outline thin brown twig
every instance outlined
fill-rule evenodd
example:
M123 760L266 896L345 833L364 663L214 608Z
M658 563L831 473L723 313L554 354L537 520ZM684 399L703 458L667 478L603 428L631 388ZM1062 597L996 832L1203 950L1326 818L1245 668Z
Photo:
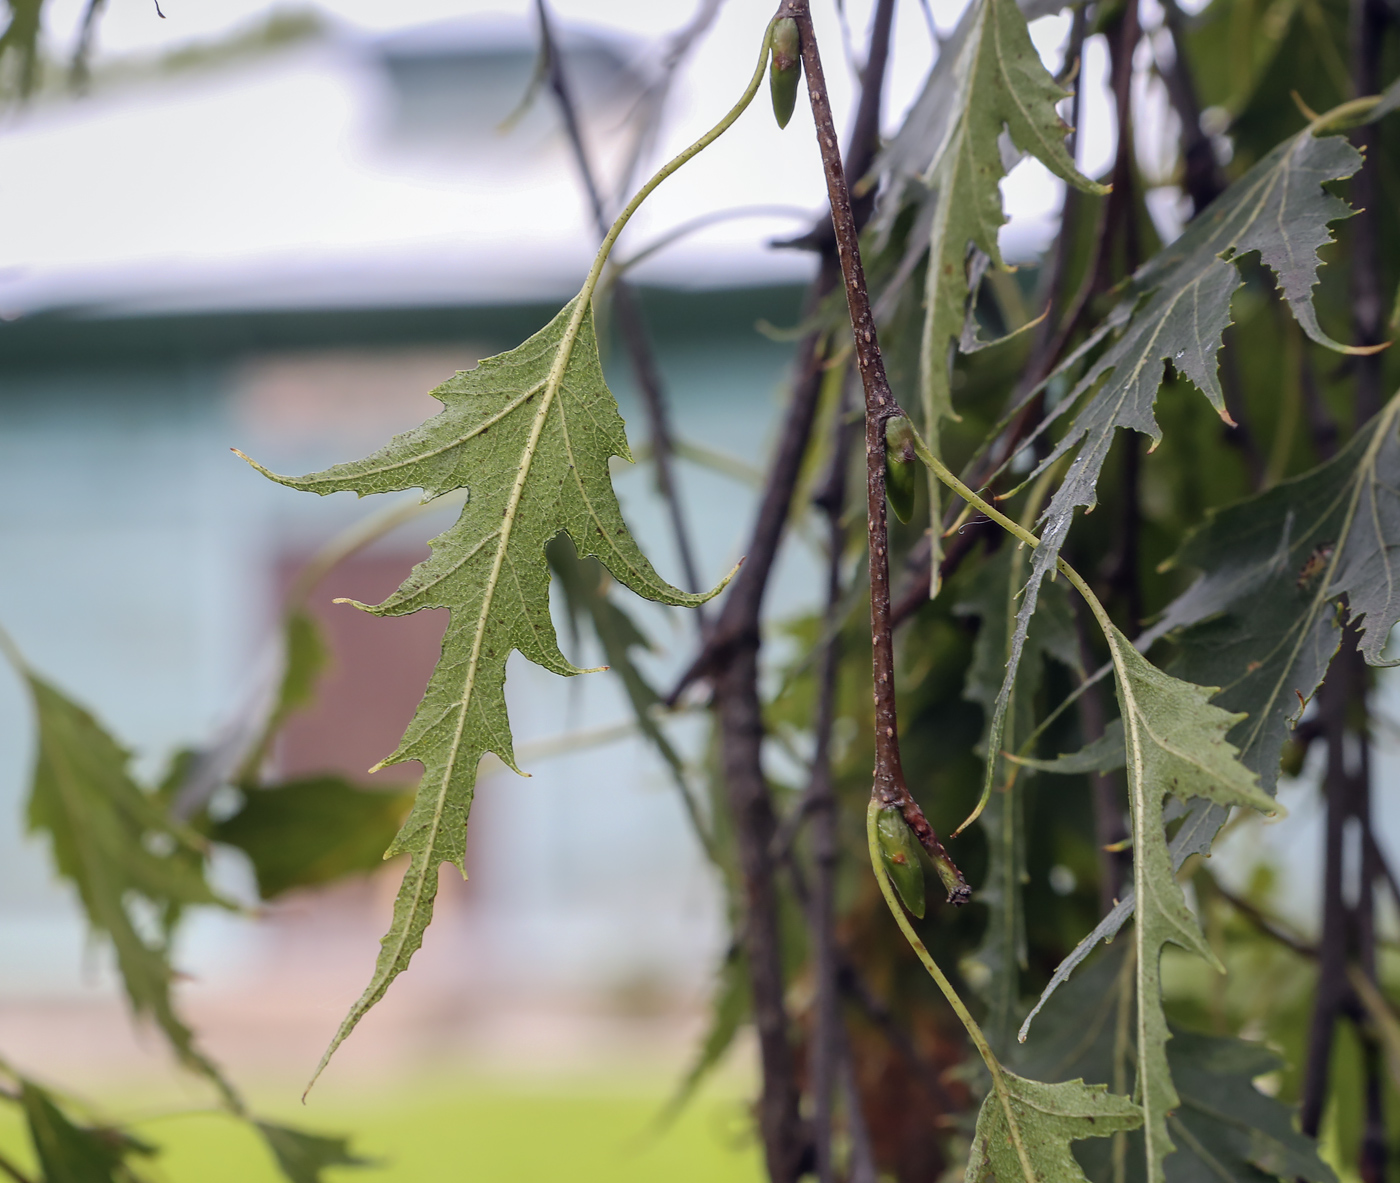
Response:
M842 563L846 538L842 519L846 496L846 470L853 425L845 414L850 384L843 381L841 402L834 422L833 447L828 474L815 501L828 520L827 593L823 641L818 660L818 703L815 720L815 747L806 804L811 823L816 887L808 910L813 937L816 990L812 1083L816 1163L819 1183L834 1183L832 1116L838 1065L840 1016L836 977L835 882L838 858L837 805L832 781L831 736L835 721L840 655L840 618L843 606ZM882 0L882 8L893 9L892 0Z
M875 759L872 793L884 806L897 809L931 857L953 904L966 903L972 892L905 783L898 738L890 596L885 487L885 428L890 419L903 415L888 383L864 275L856 224L807 0L790 0L779 11L797 21L804 69L828 191L834 230L854 336L856 360L865 394L867 499L872 647L872 669L875 712Z

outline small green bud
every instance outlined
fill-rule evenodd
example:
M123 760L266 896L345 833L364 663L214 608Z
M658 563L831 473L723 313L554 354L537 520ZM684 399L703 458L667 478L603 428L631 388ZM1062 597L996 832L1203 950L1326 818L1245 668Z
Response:
M916 483L918 471L912 426L907 418L900 416L888 420L886 426L886 492L889 505L900 522L907 523L913 515Z
M781 18L774 21L770 35L772 55L770 66L770 89L774 113L780 128L785 128L794 112L799 84L802 74L798 26L793 18Z
M899 810L888 806L879 810L876 827L881 856L885 869L906 909L917 918L925 916L925 883L918 842Z

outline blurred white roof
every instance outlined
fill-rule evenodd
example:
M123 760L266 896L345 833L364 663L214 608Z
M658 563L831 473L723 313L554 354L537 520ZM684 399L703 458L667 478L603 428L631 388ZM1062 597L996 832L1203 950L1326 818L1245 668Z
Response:
M566 298L580 284L597 242L550 94L539 95L530 113L505 133L497 127L520 99L533 64L534 30L522 19L478 18L375 37L340 32L241 63L135 83L85 99L49 100L10 118L0 137L0 316L6 319L63 309L99 316L190 311L500 303ZM810 256L767 248L767 241L799 231L821 207L821 179L808 132L778 133L763 95L714 153L668 180L630 226L622 255L694 217L737 202L723 177L743 176L742 204L794 206L793 213L724 221L657 253L638 268L638 279L668 285L719 287L804 280L813 265ZM637 45L573 30L567 45L592 147L602 164L616 166L625 150L640 63ZM701 102L717 119L731 99L725 94Z

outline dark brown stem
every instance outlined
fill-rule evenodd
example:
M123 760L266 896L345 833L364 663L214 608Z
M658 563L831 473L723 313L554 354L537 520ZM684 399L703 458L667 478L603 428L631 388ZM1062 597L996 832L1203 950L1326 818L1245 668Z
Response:
M1352 318L1356 344L1374 345L1384 341L1385 295L1382 286L1379 229L1383 208L1379 179L1380 169L1379 152L1381 145L1376 124L1369 124L1355 131L1352 142L1367 160L1353 180L1351 194L1359 213L1350 221ZM1382 0L1351 0L1351 50L1353 82L1357 96L1376 94L1380 89L1380 59L1388 17ZM1382 360L1379 354L1352 358L1356 381L1355 422L1358 427L1378 413L1384 400Z
M770 854L777 825L771 798L761 767L763 729L757 679L757 644L738 647L714 685L717 717L721 735L721 766L734 828L736 851L745 909L743 930L763 1078L758 1117L771 1183L795 1183L802 1169L807 1144L799 1113L799 1093L789 1035L781 953L782 947L776 883Z
M1197 215L1227 188L1227 182L1209 137L1201 128L1201 108L1196 87L1185 52L1185 17L1175 0L1163 0L1166 30L1171 43L1171 62L1164 65L1158 57L1158 70L1165 84L1169 99L1180 120L1180 149L1182 157L1184 186L1191 199L1193 216Z
M665 389L651 340L631 286L619 278L613 285L613 311L628 354L648 419L657 489L666 505L687 590L702 589L688 530L674 478L674 441ZM590 207L600 241L608 233L610 221L582 133L561 53L558 49L545 0L536 0L548 84L555 98ZM706 618L702 607L696 607L696 619L703 633Z
M832 780L830 741L835 721L843 592L841 570L846 538L842 520L846 497L846 471L853 425L848 419L849 384L845 384L834 426L831 465L816 502L828 521L827 601L824 616L824 637L818 660L818 702L815 721L815 747L807 799L815 864L814 889L809 907L816 989L812 1068L814 1131L817 1172L820 1183L835 1183L835 1168L832 1152L832 1121L841 1034L838 990L835 921L835 884L839 851L837 805Z
M720 761L734 832L745 910L744 937L763 1080L759 1119L770 1183L791 1183L805 1167L809 1145L799 1113L799 1094L788 1036L776 887L771 855L776 829L774 808L761 763L763 724L757 678L761 609L810 438L825 368L833 347L826 331L810 332L799 347L792 395L765 484L745 560L698 655L667 698L673 704L690 684L703 677L711 681L719 733ZM846 165L858 177L869 168L878 147L878 113L887 60L873 43L855 125L864 133L852 139ZM834 253L826 252L804 302L803 319L813 316L841 279Z
M1348 722L1356 707L1365 708L1365 663L1356 647L1357 630L1349 623L1320 692L1320 711L1327 750L1327 764L1323 787L1326 804L1322 930L1319 945L1319 975L1310 1026L1299 1119L1304 1134L1317 1136L1326 1100L1336 1023L1352 1004L1352 989L1347 978L1347 962L1359 953L1356 910L1345 897L1348 828L1362 825L1357 806L1369 806L1364 779L1368 769L1364 760L1355 769L1348 766ZM1370 884L1361 881L1359 897L1371 896Z
M972 893L905 783L899 748L892 635L885 488L885 427L890 419L904 414L891 391L880 350L860 255L859 233L851 208L849 191L825 84L821 60L806 0L790 0L779 11L794 18L798 25L805 76L825 175L833 225L854 336L856 361L865 395L866 458L873 687L875 714L875 758L872 793L885 807L897 808L932 859L953 904L965 903Z

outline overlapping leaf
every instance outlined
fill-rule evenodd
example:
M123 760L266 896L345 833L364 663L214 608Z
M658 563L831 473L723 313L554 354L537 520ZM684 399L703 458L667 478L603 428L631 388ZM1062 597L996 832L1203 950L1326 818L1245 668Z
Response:
M451 613L440 660L401 744L383 763L419 760L425 768L415 805L388 853L411 856L372 980L337 1032L321 1065L408 964L430 920L440 864L447 862L462 870L466 827L479 759L489 750L515 768L503 689L507 657L515 650L559 675L580 673L560 653L550 616L545 543L564 530L582 554L597 556L616 579L640 594L667 604L694 605L707 597L682 593L659 578L634 542L621 517L607 468L612 456L630 459L622 421L600 370L590 302L574 299L550 324L518 347L458 374L433 392L445 410L370 456L300 478L268 476L291 487L324 494L349 489L362 495L419 488L430 498L461 487L471 490L458 522L431 542L433 552L383 604L365 609L379 615L401 615L427 608L448 608Z
M997 234L1005 219L998 185L1005 173L1001 142L1004 130L1016 148L1032 154L1056 175L1083 190L1103 193L1104 189L1079 173L1064 144L1069 129L1056 113L1056 104L1068 96L1044 67L1030 39L1025 17L1013 0L975 0L963 38L956 50L946 99L950 113L923 179L933 193L922 351L921 382L925 427L931 447L937 452L939 420L952 415L950 376L951 351L963 330L969 294L967 266L970 245L983 252L997 266L1002 266Z
M1002 267L997 233L1005 221L999 185L1006 172L1005 137L1019 150L1031 153L1060 178L1086 191L1105 191L1077 171L1064 143L1068 129L1056 112L1056 104L1068 96L1044 67L1030 39L1025 16L1014 0L976 0L940 53L939 60L903 130L880 160L882 169L906 176L913 165L921 168L927 209L916 221L928 227L928 259L920 360L920 384L925 435L932 450L938 454L941 419L955 416L951 398L951 364L956 342L962 337L970 298L969 253L974 248ZM930 475L929 493L935 519L942 487ZM898 208L907 186L896 184L885 207Z
M1257 777L1239 762L1236 750L1224 737L1242 718L1209 704L1215 690L1183 682L1154 668L1115 627L1108 636L1114 664L1123 725L1132 820L1134 890L1137 898L1135 986L1138 1005L1134 1024L1139 1096L1143 1109L1148 1183L1161 1183L1164 1158L1174 1149L1168 1130L1168 1115L1180 1101L1167 1063L1166 1046L1169 1035L1161 1003L1160 957L1169 942L1196 953L1218 965L1175 879L1166 840L1163 804L1168 793L1184 803L1197 796L1227 808L1238 804L1271 812L1274 803L1259 787Z
M1331 240L1328 224L1350 215L1351 207L1322 188L1324 183L1353 175L1362 157L1340 136L1316 136L1307 129L1280 145L1197 217L1180 237L1141 268L1110 320L1118 335L1057 408L1047 423L1070 410L1085 393L1093 392L1041 468L1050 465L1077 446L1079 450L1041 519L1042 530L1019 614L1006 683L1009 688L1044 577L1053 569L1077 508L1095 505L1097 480L1118 428L1132 428L1157 441L1162 436L1152 410L1167 362L1205 394L1220 414L1227 417L1216 361L1234 292L1242 282L1234 261L1255 252L1275 274L1283 297L1308 335L1321 344L1342 349L1320 329L1311 301L1320 263L1316 250Z
M278 1124L256 1121L255 1125L276 1160L279 1167L290 1183L323 1183L323 1170L332 1167L364 1167L374 1165L372 1160L351 1153L348 1139L314 1134Z
M1265 1178L1306 1179L1313 1183L1336 1183L1331 1171L1318 1155L1316 1143L1294 1129L1292 1107L1257 1090L1253 1079L1281 1068L1281 1061L1268 1047L1244 1040L1202 1035L1173 1027L1166 1057L1183 1100L1168 1122L1179 1149L1165 1162L1167 1183L1261 1183ZM1123 989L1125 971L1130 972L1133 949L1126 944L1108 950L1048 1005L1032 1039L1016 1059L1017 1068L1053 1082L1071 1076L1106 1084L1124 1080L1132 1062L1131 1049L1119 1035L1131 1031L1134 1007L1132 991ZM1078 1154L1088 1176L1097 1183L1111 1183L1115 1176L1111 1152L1089 1143ZM1137 1183L1144 1177L1140 1135L1133 1133L1125 1161L1127 1183Z
M88 712L31 672L22 668L38 718L37 752L28 811L29 829L48 835L58 873L73 885L92 929L110 941L134 1013L154 1020L187 1066L211 1078L228 1097L232 1095L218 1070L195 1046L192 1033L176 1013L171 995L172 968L166 943L143 933L132 911L138 897L160 911L189 904L219 904L202 876L200 860L181 857L183 850L198 846L197 838L169 820L158 798L142 790L128 774L129 756Z
M990 1175L999 1183L1088 1183L1070 1149L1073 1141L1103 1137L1141 1125L1143 1113L1127 1097L1110 1093L1101 1085L1087 1085L1079 1080L1056 1083L1029 1080L1003 1069L998 1072L999 1087L988 1093L980 1110L965 1175L965 1183L983 1183Z
M1400 466L1399 395L1329 462L1249 499L1210 514L1206 522L1188 538L1172 562L1204 572L1169 608L1153 633L1171 635L1180 648L1172 672L1192 682L1222 686L1214 703L1244 715L1228 736L1246 767L1257 774L1265 791L1274 793L1282 750L1306 703L1315 693L1341 640L1341 625L1334 607L1343 595L1363 632L1362 651L1372 664L1381 664L1385 641L1400 616ZM1229 810L1218 802L1202 799L1191 802L1169 846L1174 871L1193 853L1207 853ZM1057 969L1041 1000L1055 990L1096 944L1113 936L1132 913L1136 898L1128 893ZM1071 756L1041 767L1060 772L1079 771ZM1095 761L1121 766L1121 746Z
M131 1159L138 1157L151 1158L156 1152L154 1147L116 1127L79 1125L65 1113L46 1090L27 1080L19 1080L19 1101L24 1113L31 1141L45 1183L140 1183L141 1178L132 1167Z

